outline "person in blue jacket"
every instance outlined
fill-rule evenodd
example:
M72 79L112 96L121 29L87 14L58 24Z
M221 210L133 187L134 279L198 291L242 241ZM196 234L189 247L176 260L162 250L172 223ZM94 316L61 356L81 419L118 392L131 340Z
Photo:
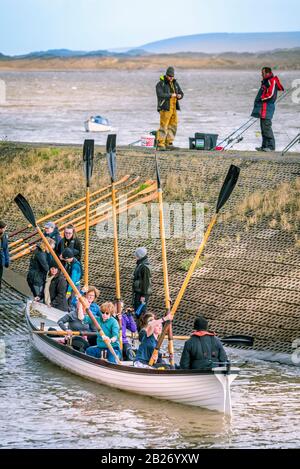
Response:
M1 220L0 223L0 290L1 292L1 287L3 272L3 267L8 268L10 263L9 253L8 246L8 238L6 233L5 233L7 226L5 222Z
M69 248L65 248L62 253L62 260L64 260L64 266L67 272L71 278L76 287L80 290L80 281L83 275L83 270L80 261L75 258L73 251ZM71 304L74 294L72 287L69 284L67 289L66 294L69 304Z

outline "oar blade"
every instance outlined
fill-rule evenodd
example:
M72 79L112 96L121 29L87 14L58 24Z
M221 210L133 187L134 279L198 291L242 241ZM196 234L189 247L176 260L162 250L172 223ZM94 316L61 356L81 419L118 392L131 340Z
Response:
M87 183L87 185L89 185L93 170L94 149L94 140L92 139L86 139L84 142L83 149L83 153L84 171Z
M238 345L249 346L253 346L254 342L254 338L252 336L240 335L231 335L233 336L228 336L221 338L220 339L222 343L230 345Z
M112 182L116 181L116 134L109 134L107 138L106 148L107 158L108 167Z
M23 214L24 216L33 227L37 227L36 222L34 214L31 207L29 203L22 194L19 193L14 199L15 202Z
M158 160L157 156L155 153L155 158L156 172L157 184L157 188L160 189L161 187L160 170L159 172Z
M221 189L219 195L218 201L217 202L216 213L220 212L219 211L223 206L229 198L238 180L240 171L240 168L234 165L231 165L229 169Z

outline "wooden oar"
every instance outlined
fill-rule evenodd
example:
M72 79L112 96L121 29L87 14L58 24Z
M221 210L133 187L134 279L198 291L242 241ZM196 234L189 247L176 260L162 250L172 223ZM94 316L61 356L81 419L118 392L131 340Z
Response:
M86 289L89 284L89 221L90 199L90 180L92 176L93 169L94 147L94 140L90 139L86 139L84 142L83 151L83 155L84 171L86 182L86 202L85 225L85 244L84 267L84 285Z
M220 210L226 202L230 196L237 182L239 175L240 169L232 164L229 169L220 191L216 207L216 212L209 225L202 241L200 245L193 261L188 271L184 281L181 288L171 309L171 317L173 318L176 312L187 286L190 279L195 269L198 262L199 258L203 251L212 229L215 224L217 220L218 214ZM158 345L154 352L158 354L159 349ZM162 335L164 335L166 331L163 327ZM167 328L167 324L164 326Z
M114 239L114 252L115 274L116 303L117 307L117 316L120 328L119 335L120 348L123 350L122 332L122 312L121 301L120 278L119 262L118 241L117 212L116 207L116 191L115 187L116 173L116 134L110 134L107 138L106 148L107 160L109 172L111 178L112 192L112 200L111 204L112 208L113 233Z
M156 168L157 186L159 209L160 233L162 254L163 276L164 284L165 302L166 314L170 314L170 297L169 284L168 273L167 258L165 236L165 228L164 219L163 204L162 189L159 169L158 164L156 150L155 152L155 162ZM161 337L164 338L166 332L168 332L168 342L169 360L171 368L175 368L174 351L173 337L172 326L172 321L167 321L164 325L162 330ZM149 361L149 365L152 366L157 362L159 350L161 346L161 340L158 340L157 346L155 348Z
M157 197L156 192L156 188L151 190L153 191L148 196L140 198L135 202L128 205L125 205L120 208L117 208L117 214L122 213L139 205L145 203L147 203L153 200ZM28 254L32 252L35 248L37 244L33 244L33 245L11 257L11 261L15 261ZM93 217L92 222L90 219L90 227L94 226L100 223L109 219L111 215L109 212L104 215L101 215L99 218ZM84 223L80 225L75 225L76 231L78 233L86 228ZM137 195L139 195L143 192L141 192Z
M114 357L116 363L120 364L120 361L111 344L108 340L98 322L95 318L93 314L90 310L86 305L86 302L69 275L58 257L40 228L37 224L35 218L34 214L31 207L26 199L19 193L14 199L19 208L25 217L32 226L37 229L40 236L49 250L60 269L63 273L66 279L78 298L87 314L98 331L102 339Z
M82 202L85 202L86 198L87 197L83 197L71 203L37 220L37 223L41 223L41 222L49 219L77 205ZM10 237L16 236L18 234L25 231L31 227L30 223L29 225L18 230L16 230L11 233L10 232ZM106 186L106 187L99 189L95 191L91 194L91 197L93 197L104 191L110 189L111 185ZM120 184L124 182L129 179L130 175L125 175L123 178L116 182L116 184ZM9 246L11 246L15 245L16 241L14 242L9 244Z

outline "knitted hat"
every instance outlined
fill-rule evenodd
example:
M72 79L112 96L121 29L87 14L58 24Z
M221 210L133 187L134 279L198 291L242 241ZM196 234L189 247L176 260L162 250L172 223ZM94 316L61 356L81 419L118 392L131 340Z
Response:
M55 223L50 221L50 222L45 223L44 227L47 228L53 228L53 230L56 226Z
M65 248L62 253L62 258L65 259L73 258L74 257L74 253L72 249L68 248Z
M208 324L208 322L204 317L200 316L199 317L195 319L194 324L194 328L196 331L203 330L207 330Z
M147 249L144 247L140 247L136 249L135 254L135 255L137 259L141 259L145 257L147 254Z
M49 263L49 269L52 268L60 269L59 268L59 267L54 259L51 259Z
M0 222L0 229L2 229L6 227L7 225L2 219Z
M174 77L175 73L174 68L171 66L169 66L166 71L166 75L173 77Z

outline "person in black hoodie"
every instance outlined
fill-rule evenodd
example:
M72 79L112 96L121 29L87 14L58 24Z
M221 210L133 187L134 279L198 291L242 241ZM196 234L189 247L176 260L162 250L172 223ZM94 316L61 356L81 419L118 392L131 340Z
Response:
M54 260L52 260L49 265L49 271L47 275L44 290L44 302L49 306L51 306L62 311L68 311L68 305L66 297L67 281Z
M180 368L185 369L210 369L219 363L223 363L228 361L226 353L220 339L216 337L216 334L207 330L208 326L208 322L204 317L200 316L194 320L194 331L189 339L185 342L180 362Z
M152 292L151 281L151 267L148 258L147 253L147 249L144 247L140 247L136 249L135 254L137 261L136 267L134 271L133 278L133 306L135 311L137 310L141 303L145 303L147 305L150 296ZM142 312L145 313L146 311L146 306Z
M30 260L29 268L27 276L27 282L31 290L36 301L39 301L43 296L43 291L47 273L49 269L49 266L47 260L47 248L43 242L36 247Z
M65 248L69 248L73 250L74 257L80 261L81 260L82 250L82 245L80 239L77 237L75 228L73 225L69 225L65 227L64 232L64 237L60 240L56 249L56 251L59 257L62 258L62 253Z

